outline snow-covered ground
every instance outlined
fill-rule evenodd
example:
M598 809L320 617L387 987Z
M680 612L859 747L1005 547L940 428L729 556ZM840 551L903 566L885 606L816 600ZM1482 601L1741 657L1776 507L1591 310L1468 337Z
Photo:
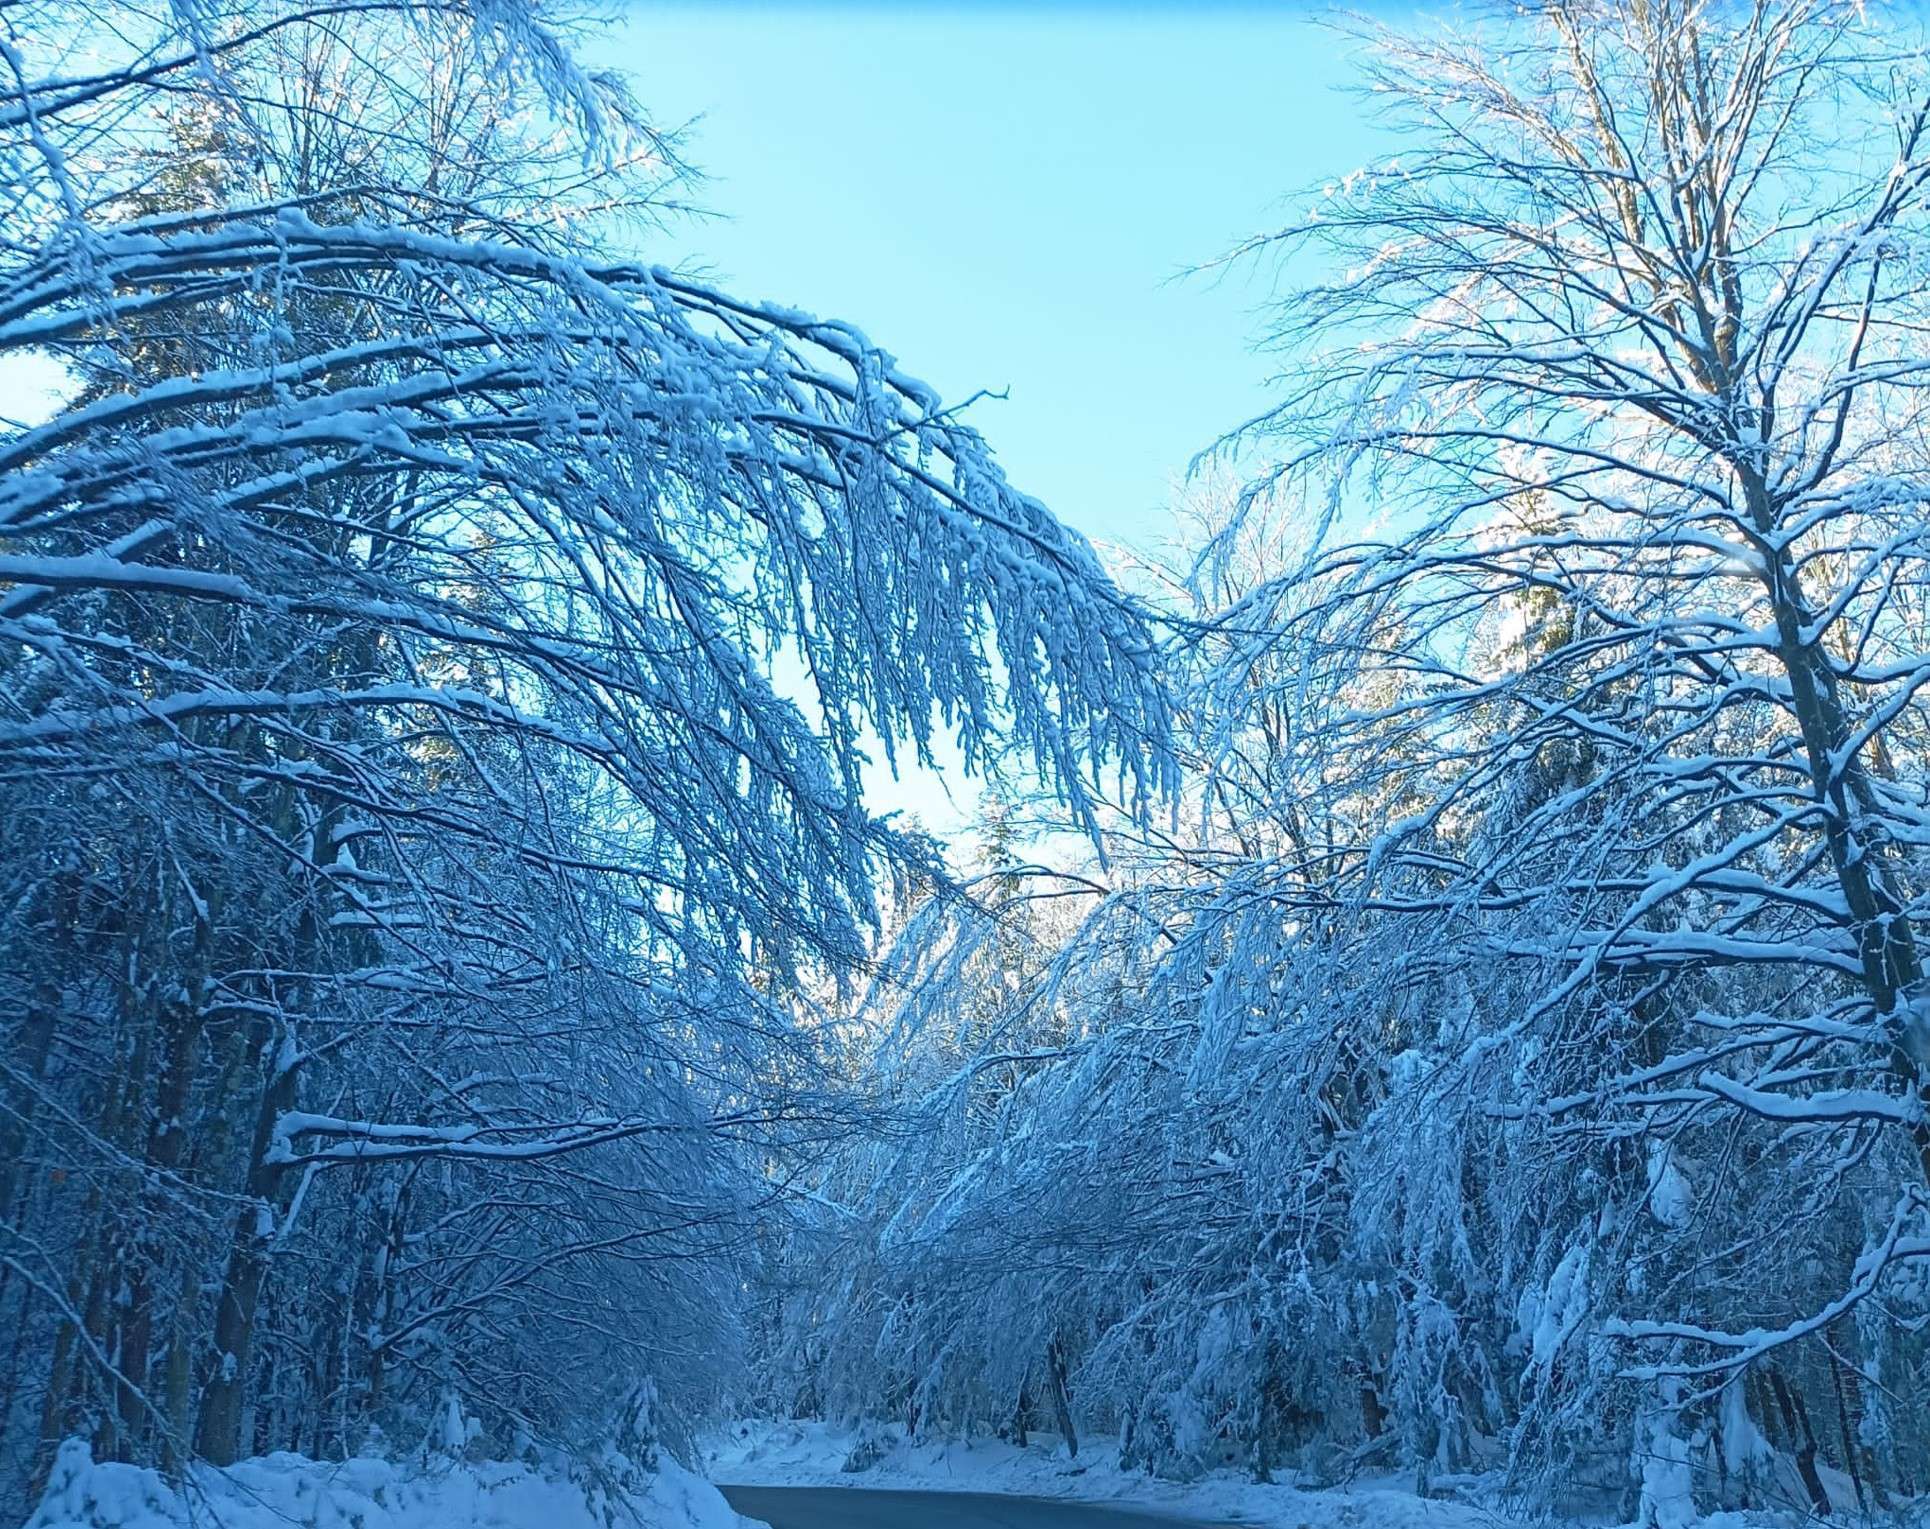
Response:
M415 1459L405 1464L370 1457L325 1463L290 1454L268 1455L222 1470L198 1466L179 1490L154 1471L127 1464L94 1462L83 1442L71 1439L62 1449L44 1499L25 1529L359 1529L607 1529L632 1523L652 1529L762 1529L730 1508L713 1486L665 1457L654 1470L621 1472L627 1479L604 1492L567 1475L514 1464Z
M1190 1484L1164 1481L1119 1466L1118 1440L1104 1436L1082 1441L1078 1457L1072 1460L1056 1435L1040 1434L1025 1448L995 1439L908 1442L897 1427L855 1428L803 1421L739 1421L703 1439L703 1469L716 1482L750 1485L864 1486L1007 1493L1142 1505L1180 1516L1307 1529L1493 1529L1497 1514L1473 1502L1441 1498L1423 1499L1393 1480L1364 1480L1346 1488L1305 1490L1286 1484L1263 1485L1236 1471L1213 1472Z

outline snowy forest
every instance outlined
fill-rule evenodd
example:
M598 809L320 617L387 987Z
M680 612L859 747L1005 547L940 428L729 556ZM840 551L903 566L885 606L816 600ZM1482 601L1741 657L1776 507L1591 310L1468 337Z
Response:
M1370 1478L1511 1513L1676 1529L1715 1512L1900 1520L1930 1503L1930 970L1930 301L1930 52L1913 16L1844 0L1560 0L1426 20L1349 20L1357 105L1399 133L1399 154L1307 195L1225 259L1274 273L1260 333L1276 382L1202 450L1159 548L1094 547L997 465L997 412L949 405L852 323L764 302L657 258L698 172L623 75L593 66L599 25L520 0L16 0L0 7L0 374L49 376L44 406L0 398L0 1506L17 1522L89 1460L174 1484L260 1456L551 1461L609 1495L635 1470L701 1469L705 1430L781 1419L853 1429L852 1472L899 1440L1000 1440L1177 1484L1225 1473L1323 1490ZM969 845L868 800L870 779L950 765L988 786Z

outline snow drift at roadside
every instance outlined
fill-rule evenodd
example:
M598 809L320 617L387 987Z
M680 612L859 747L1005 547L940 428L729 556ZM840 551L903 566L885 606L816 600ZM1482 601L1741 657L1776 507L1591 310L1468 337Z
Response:
M313 1529L610 1529L630 1523L657 1529L754 1529L756 1522L734 1513L714 1487L664 1456L647 1472L622 1456L607 1456L594 1474L505 1462L468 1463L438 1458L401 1463L367 1456L326 1463L287 1453L266 1455L220 1470L200 1466L178 1487L154 1470L124 1463L95 1462L85 1442L72 1438L63 1445L42 1501L25 1529L246 1529L297 1524Z

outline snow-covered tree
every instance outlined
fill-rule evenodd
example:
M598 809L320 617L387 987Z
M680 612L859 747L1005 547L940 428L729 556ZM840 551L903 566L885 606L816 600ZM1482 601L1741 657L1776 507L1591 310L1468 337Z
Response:
M264 1445L343 1451L377 1428L422 1433L454 1397L500 1436L564 1437L651 1369L699 1405L730 1348L744 1230L784 1152L845 1124L818 1068L811 993L864 958L883 868L929 869L929 846L869 816L858 791L867 749L924 757L943 728L975 768L1008 744L1089 824L1101 786L1145 802L1167 786L1167 712L1149 632L1079 538L1006 483L976 434L853 328L728 294L636 257L676 164L617 81L586 72L532 6L504 3L79 7L38 1L10 9L0 47L0 356L51 359L68 382L51 416L0 428L0 1014L5 1026L0 1298L14 1346L1 1407L10 1474L75 1430L119 1457L229 1460Z
M1519 1128L1595 1164L1598 1207L1567 1230L1547 1225L1547 1260L1590 1259L1591 1330L1630 1339L1629 1374L1717 1387L1756 1362L1869 1365L1875 1353L1846 1336L1823 1358L1825 1336L1881 1289L1912 1302L1912 1263L1930 1254L1923 987L1916 932L1922 811L1922 439L1916 411L1926 181L1925 80L1854 8L1798 2L1734 14L1694 4L1553 6L1516 38L1389 43L1372 82L1415 141L1399 160L1338 188L1274 245L1321 248L1337 273L1285 302L1275 338L1302 356L1308 377L1257 428L1285 458L1270 488L1334 521L1371 496L1384 530L1362 540L1324 534L1301 565L1227 615L1252 646L1291 650L1310 794L1375 782L1422 805L1350 836L1313 890L1460 962L1532 975L1514 1012L1473 1012L1432 1039L1428 1064L1468 1090L1517 1071ZM1713 1281L1706 1257L1733 1234L1736 1197L1783 1185L1781 1249L1737 1252ZM1397 692L1371 710L1353 698L1377 676Z
M1074 1395L1161 1469L1194 1470L1218 1451L1332 1471L1398 1460L1434 1484L1494 1464L1553 1493L1626 1486L1630 1513L1673 1523L1687 1482L1710 1503L1782 1496L1811 1511L1920 1485L1930 1224L1930 1006L1919 950L1926 834L1923 349L1930 89L1906 21L1825 0L1728 7L1683 0L1561 0L1472 27L1373 34L1367 96L1405 138L1397 155L1319 194L1305 218L1244 252L1289 263L1270 338L1281 354L1281 396L1232 443L1274 463L1219 514L1174 620L1193 833L1180 840L1121 835L1115 895L1007 1007L1019 1013L1070 971L1092 992L1067 1055L1042 1066L939 1174L912 1173L870 1224L884 1254L918 1233L937 1247L901 1265L933 1344L966 1324L1028 1332L1025 1300L1070 1314ZM1003 1373L954 1409L993 1411Z

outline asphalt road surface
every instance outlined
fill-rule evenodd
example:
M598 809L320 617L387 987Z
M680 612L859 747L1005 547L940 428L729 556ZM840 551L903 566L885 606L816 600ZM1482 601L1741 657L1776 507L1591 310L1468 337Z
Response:
M719 1488L736 1511L780 1529L1203 1529L1201 1522L1117 1507L997 1494L906 1491L867 1488L724 1486Z

